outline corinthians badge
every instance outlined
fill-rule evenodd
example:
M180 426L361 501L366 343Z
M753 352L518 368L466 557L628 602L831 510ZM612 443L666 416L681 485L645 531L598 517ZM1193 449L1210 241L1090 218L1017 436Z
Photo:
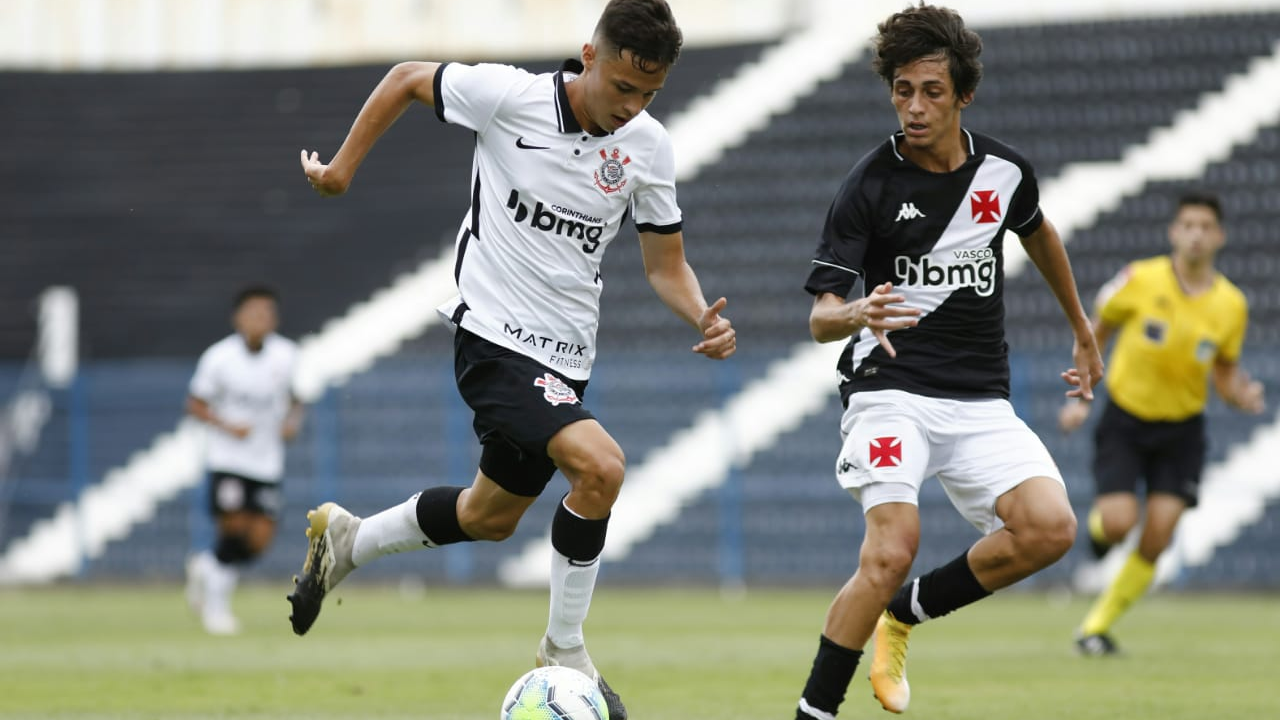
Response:
M594 175L595 185L607 194L611 194L620 191L627 183L625 176L625 166L630 163L630 157L622 155L620 149L615 147L610 152L602 148L599 152L603 162Z

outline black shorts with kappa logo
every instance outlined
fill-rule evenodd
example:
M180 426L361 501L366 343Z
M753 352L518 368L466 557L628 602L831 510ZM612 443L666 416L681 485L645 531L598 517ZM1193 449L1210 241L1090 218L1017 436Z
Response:
M1189 508L1197 505L1199 488L1207 447L1203 413L1181 421L1147 421L1135 416L1108 400L1102 416L1095 430L1095 454L1093 466L1097 494L1121 492L1136 494L1138 481L1144 481L1147 494L1158 492L1174 495L1185 500Z
M210 512L215 517L234 512L246 512L264 515L274 519L278 518L281 510L282 496L279 483L260 481L234 473L217 470L210 470L208 478L208 499Z
M475 414L473 427L482 445L480 470L506 491L519 496L536 497L541 493L557 469L547 452L547 445L554 435L570 423L595 417L581 405L587 382L570 379L521 354L495 344L459 327L455 335L455 374L460 395Z

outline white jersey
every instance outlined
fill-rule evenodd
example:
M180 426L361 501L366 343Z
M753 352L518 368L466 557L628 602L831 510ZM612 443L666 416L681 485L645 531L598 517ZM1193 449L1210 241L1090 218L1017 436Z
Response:
M473 129L476 136L470 210L458 233L455 275L460 295L438 309L445 319L487 340L520 353L574 380L587 380L594 360L602 281L599 270L604 251L631 214L640 232L677 233L681 228L681 213L676 202L674 155L668 133L659 122L644 111L613 133L595 137L582 129L572 113L564 85L575 80L582 65L568 60L561 71L537 75L506 65L442 64L434 79L435 111L441 120Z
M298 348L293 341L274 334L267 336L259 353L251 352L240 334L232 334L209 347L201 356L189 387L190 394L208 404L215 415L227 423L249 425L253 430L242 440L224 431L210 427L207 432L206 463L209 470L229 472L259 481L278 482L284 474L284 443L281 432L293 399L292 388Z

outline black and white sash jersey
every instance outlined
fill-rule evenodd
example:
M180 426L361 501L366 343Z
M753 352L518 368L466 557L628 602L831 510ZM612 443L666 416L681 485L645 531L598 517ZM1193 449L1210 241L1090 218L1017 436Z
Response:
M666 128L644 111L614 132L596 137L584 131L573 115L565 88L582 70L581 64L570 59L558 73L535 74L503 64L442 64L434 79L435 112L440 119L475 131L470 209L458 233L455 275L460 295L439 308L442 317L492 342L520 353L571 378L587 381L594 361L602 280L599 270L603 253L630 215L641 232L677 233L681 228L681 212L676 202L674 153Z
M1009 394L1008 348L1004 331L1002 236L1007 228L1026 238L1043 224L1034 170L1020 154L994 139L963 130L970 156L958 169L943 174L927 171L903 157L898 150L899 132L860 160L848 175L831 205L806 288L811 294L831 293L847 299L860 275L866 292L887 281L906 298L905 305L921 309L918 326L892 331L888 336L898 356L891 359L867 328L851 337L838 362L842 402L856 391L896 389L927 396L947 398L1007 398Z

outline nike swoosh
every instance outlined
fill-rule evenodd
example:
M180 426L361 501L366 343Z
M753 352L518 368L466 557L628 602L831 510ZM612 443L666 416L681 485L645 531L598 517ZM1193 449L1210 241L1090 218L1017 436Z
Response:
M531 149L535 150L548 149L550 147L538 146L524 144L523 137L518 137L516 141L516 147L522 149Z

